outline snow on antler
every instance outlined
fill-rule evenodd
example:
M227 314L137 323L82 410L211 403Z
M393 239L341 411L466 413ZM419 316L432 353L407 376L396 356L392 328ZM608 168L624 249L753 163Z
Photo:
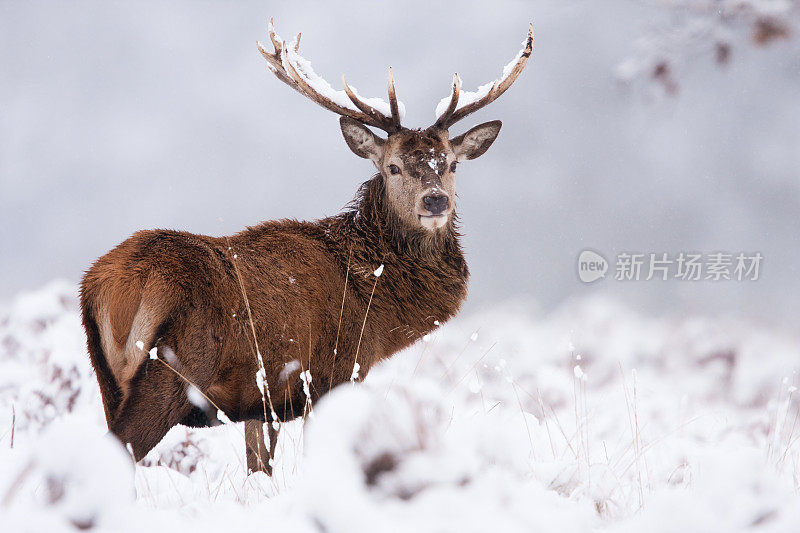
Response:
M405 114L405 105L396 99L392 73L390 68L388 85L389 95L389 103L380 98L365 98L360 96L355 88L349 86L343 78L344 90L336 90L323 78L315 72L309 60L300 55L299 50L300 33L294 40L287 44L285 40L275 33L273 21L269 22L269 36L275 51L270 53L259 41L258 48L268 63L268 67L279 79L316 103L338 114L358 120L365 124L383 129L390 132L399 130L401 121Z
M460 89L461 85L461 78L456 73L449 95L441 100L436 107L436 125L443 127L448 127L466 116L492 102L510 87L523 70L532 51L533 45L533 28L530 24L528 34L523 43L523 48L515 55L513 59L504 66L500 77L486 84L479 86L476 91L464 91Z

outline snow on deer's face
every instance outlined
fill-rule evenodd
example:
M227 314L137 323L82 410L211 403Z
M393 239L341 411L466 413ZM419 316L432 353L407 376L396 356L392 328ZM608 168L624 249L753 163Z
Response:
M458 161L447 137L447 131L430 129L422 131L406 131L390 136L384 147L382 159L376 165L383 176L390 206L399 217L411 225L420 225L431 232L446 226L454 211L455 184L455 172Z
M447 130L434 127L423 130L403 130L392 134L385 140L378 137L362 124L344 117L341 121L342 130L347 144L356 155L372 160L384 179L389 206L397 217L413 227L421 227L429 231L436 231L446 226L453 216L456 190L456 167L460 161L476 158L484 153L493 142L500 130L500 121L489 122L476 127L451 141Z

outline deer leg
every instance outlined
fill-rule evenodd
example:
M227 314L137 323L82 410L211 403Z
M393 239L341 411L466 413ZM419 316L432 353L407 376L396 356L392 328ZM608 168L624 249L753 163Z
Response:
M130 444L135 461L139 461L159 442L173 426L179 423L191 413L192 406L187 397L183 380L158 360L145 359L141 364L130 384L128 395L120 407L111 426L111 432L115 434L123 444Z
M276 446L277 442L278 430L273 427L273 424L268 422L266 424L269 441L269 455L270 459L274 462ZM273 472L273 467L268 461L266 472L271 477Z
M269 467L268 460L268 452L265 445L263 430L264 423L259 420L246 420L244 433L245 437L245 444L246 458L248 473L260 471L266 472Z
M254 472L261 471L270 476L272 475L272 467L269 461L274 458L277 439L277 431L273 428L271 423L264 423L259 420L247 420L245 423L245 439L246 455L248 472ZM264 437L264 427L267 427L267 435L269 439L269 450L267 450Z

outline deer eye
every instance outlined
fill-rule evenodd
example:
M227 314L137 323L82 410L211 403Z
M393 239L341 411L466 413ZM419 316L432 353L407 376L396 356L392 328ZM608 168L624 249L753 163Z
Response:
M450 172L456 172L457 165L457 161L453 161L450 165Z
M391 164L390 166L389 164L389 169L390 173L394 175L402 173L399 167L393 164Z

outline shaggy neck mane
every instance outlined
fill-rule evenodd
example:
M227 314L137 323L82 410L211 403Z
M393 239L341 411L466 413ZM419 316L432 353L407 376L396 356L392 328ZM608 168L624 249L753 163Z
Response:
M336 256L342 270L343 277L347 276L349 289L356 293L364 309L370 301L368 331L372 331L379 349L373 356L380 358L404 348L456 314L466 296L469 272L461 249L455 216L441 229L431 232L421 227L412 227L393 213L387 202L383 178L378 174L361 186L353 202L340 214L317 222L331 253ZM381 264L386 268L379 279L375 277L374 272ZM374 360L361 365L368 369ZM359 309L358 314L366 317L366 312Z
M461 283L466 283L468 273L459 240L457 216L453 215L446 226L433 232L420 227L413 227L392 212L388 204L384 182L379 173L361 185L354 199L341 214L318 221L325 230L334 253L339 256L343 269L349 264L357 269L376 268L383 263L388 268L405 270L407 276L412 279L419 275L421 270L434 271L446 278L456 275ZM360 292L371 289L371 281L367 279Z
M352 237L361 238L369 236L368 242L373 242L381 247L389 247L394 253L406 255L419 260L433 260L449 254L461 254L459 239L457 215L453 215L445 227L432 232L420 227L409 227L408 223L389 210L384 182L380 174L377 174L361 185L354 199L340 215L333 217L349 235L347 240L352 242Z

